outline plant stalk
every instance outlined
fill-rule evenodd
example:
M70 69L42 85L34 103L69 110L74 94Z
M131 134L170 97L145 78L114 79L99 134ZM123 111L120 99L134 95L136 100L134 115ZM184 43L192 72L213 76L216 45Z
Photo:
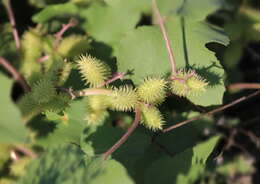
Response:
M135 111L135 118L132 124L128 129L126 133L114 144L111 148L104 153L103 152L103 156L104 160L107 160L109 156L113 153L124 143L125 143L128 138L134 131L138 126L141 118L141 110L138 106Z
M24 77L9 63L10 62L5 59L6 58L0 57L0 65L1 65L12 75L13 79L17 81L21 86L24 90L26 92L32 91L31 90L31 89Z
M170 63L171 65L172 74L173 76L176 75L177 70L176 69L176 61L174 56L173 51L168 34L165 27L164 22L164 21L161 15L158 7L157 4L156 0L153 0L153 5L152 3L154 13L158 23L164 39L168 54Z
M260 94L260 90L257 91L247 96L244 96L230 103L215 109L206 113L199 115L195 117L181 122L167 128L161 131L164 133L168 132L182 126L197 120L201 119L206 116L212 115L216 113L220 112L231 107L235 105L251 98Z

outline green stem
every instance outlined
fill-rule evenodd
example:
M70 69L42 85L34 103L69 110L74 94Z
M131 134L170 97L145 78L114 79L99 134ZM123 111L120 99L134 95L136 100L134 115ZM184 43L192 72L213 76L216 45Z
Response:
M76 97L88 96L95 95L111 95L112 93L112 91L108 89L91 88L89 88L87 89L86 89L78 91L73 92L73 95Z

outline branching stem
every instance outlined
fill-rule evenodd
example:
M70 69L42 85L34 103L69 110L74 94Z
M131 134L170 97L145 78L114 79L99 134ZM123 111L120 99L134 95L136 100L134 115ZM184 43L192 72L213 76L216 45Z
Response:
M108 95L108 96L112 94L112 91L108 89L93 88L89 88L81 90L75 91L71 88L67 88L57 87L58 90L68 93L71 97L71 99L74 99L78 97L88 96L97 95Z
M3 4L4 4L7 12L8 18L12 27L12 31L15 42L16 48L19 50L21 46L19 35L16 27L16 23L13 11L11 5L10 0L5 0Z
M59 43L62 39L63 34L70 28L75 26L79 23L78 22L76 19L72 18L71 18L67 24L63 24L61 30L54 35L56 39L55 38L54 44L54 48L57 49L57 48L59 44Z
M109 156L117 150L128 138L134 131L138 126L141 118L141 111L139 107L137 107L135 111L135 118L132 124L128 129L126 133L114 144L111 148L104 153L103 152L103 156L104 160L107 160Z
M214 114L220 112L233 106L237 104L242 102L243 101L247 100L259 94L260 94L260 90L257 91L247 96L242 97L230 103L215 109L206 113L202 114L190 119L183 121L163 130L164 133L168 132L184 125L192 122L203 118L205 116L213 115Z
M153 0L153 8L155 15L156 18L163 36L167 50L169 58L170 63L171 65L172 75L174 76L176 73L176 61L173 53L173 49L172 49L168 34L165 27L163 18L162 17L158 8L156 0Z
M86 96L97 95L109 95L113 92L111 90L107 89L91 88L87 88L89 89L86 89L78 91L73 92L76 97Z
M102 87L107 85L119 79L122 79L125 75L125 73L121 72L114 74L111 79L107 80L107 81L97 87Z
M13 79L17 81L21 86L24 90L26 92L32 91L31 90L31 89L24 77L9 63L11 62L8 62L5 58L1 57L0 58L0 65L1 65L12 75Z

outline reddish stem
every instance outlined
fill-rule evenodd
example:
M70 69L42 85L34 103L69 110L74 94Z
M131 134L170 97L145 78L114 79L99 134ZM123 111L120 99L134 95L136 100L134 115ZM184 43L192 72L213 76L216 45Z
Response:
M4 4L7 12L8 18L12 27L12 31L15 42L16 48L19 50L21 46L20 41L19 35L16 27L16 23L14 15L10 1L11 0L6 0Z
M125 73L124 73L118 72L120 73L117 73L113 76L111 76L113 77L102 84L97 87L102 87L107 85L119 79L122 79L125 75Z
M12 76L14 80L15 80L21 85L25 92L27 92L31 91L31 88L30 87L23 76L5 59L6 58L0 57L0 65L2 65Z
M135 114L135 118L132 124L128 129L126 133L114 144L111 148L104 153L103 154L104 161L105 160L107 160L109 156L117 150L128 138L134 131L138 126L141 118L141 111L139 107L137 109L136 107Z
M37 60L39 63L42 63L50 58L50 56L48 55L46 55L42 57Z
M162 32L165 43L167 50L171 66L172 71L172 75L175 75L176 73L176 61L173 53L173 49L172 49L168 34L165 27L163 18L162 17L158 8L156 0L153 0L153 9L161 31Z
M33 151L25 147L20 146L16 146L15 149L32 158L37 158L37 154L33 152Z
M192 122L203 118L205 116L213 115L214 114L220 112L237 104L242 102L243 101L248 100L248 99L253 97L259 94L260 94L260 90L257 91L247 96L242 97L230 103L213 110L208 112L204 114L199 115L195 117L181 122L169 127L169 128L164 129L163 132L165 133L182 126L184 125Z
M54 48L57 49L57 48L59 44L59 43L62 39L63 34L70 28L75 26L79 23L78 22L76 19L72 18L71 18L67 24L63 24L62 27L62 29L54 35L56 39L54 42Z
M228 89L231 90L247 89L260 89L260 83L235 83L237 84L233 84L229 85Z

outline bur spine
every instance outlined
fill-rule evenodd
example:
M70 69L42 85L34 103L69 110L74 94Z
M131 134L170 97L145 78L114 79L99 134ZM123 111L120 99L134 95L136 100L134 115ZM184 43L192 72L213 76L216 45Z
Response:
M208 84L209 83L195 72L196 71L190 70L187 71L183 70L179 70L176 75L172 77L172 82L171 80L170 86L172 93L177 95L181 97L189 97L201 95L202 93L206 91L206 88Z
M144 79L143 83L137 88L137 93L140 100L146 103L155 105L159 104L164 101L166 94L166 82L165 80L160 78L155 78L149 77L145 79Z
M88 83L90 86L91 87L99 87L99 85L101 85L108 79L110 75L110 71L107 65L101 61L89 55L83 55L75 62L77 62L77 66L80 71L81 74L84 81L85 80L87 85Z
M162 130L164 123L165 123L161 114L158 108L157 108L153 106L146 105L142 105L141 111L142 109L141 123L149 129L153 131Z

